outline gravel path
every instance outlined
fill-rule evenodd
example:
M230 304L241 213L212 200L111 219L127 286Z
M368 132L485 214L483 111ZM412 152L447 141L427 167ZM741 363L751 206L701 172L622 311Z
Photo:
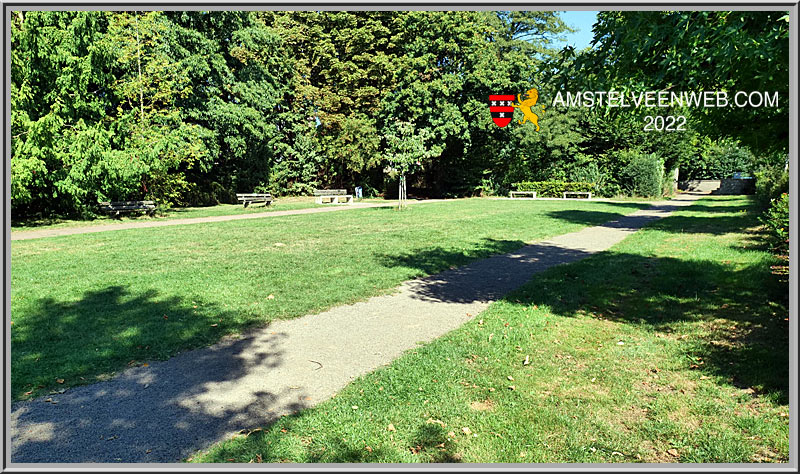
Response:
M235 220L264 218L291 215L342 211L356 209L380 207L390 207L395 206L397 202L361 203L345 205L332 205L328 207L323 207L278 211L267 211L259 213L188 218L143 221L81 227L61 228L11 232L11 241L34 239L67 235L103 232L126 229L158 227L228 221ZM415 204L439 202L446 201L442 199L431 199L429 200L409 200L407 204Z
M227 339L211 347L185 352L165 361L129 369L109 381L73 388L64 393L13 404L11 414L11 463L52 462L176 462L243 429L265 425L278 417L316 404L331 397L354 378L385 365L419 343L430 341L456 328L485 309L493 301L528 281L532 275L555 265L576 261L611 247L645 225L695 201L700 195L682 195L601 226L591 227L530 245L514 252L481 260L466 266L402 284L397 293L287 321L279 321L236 338Z

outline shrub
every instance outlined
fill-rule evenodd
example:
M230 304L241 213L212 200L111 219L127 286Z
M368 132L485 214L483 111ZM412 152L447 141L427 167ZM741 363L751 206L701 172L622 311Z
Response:
M789 192L789 173L781 166L763 168L755 173L756 196L760 204L765 207L771 204L773 200L780 198L782 194Z
M483 196L497 196L498 194L499 186L495 184L494 180L490 177L481 179L481 184L476 187L475 191L478 195Z
M767 234L766 240L772 250L781 253L788 253L789 245L789 197L788 193L783 193L780 197L772 200L769 207L759 219L761 223L765 226Z
M618 196L623 194L622 188L618 183L611 182L604 185L602 191L602 196L607 197L613 197Z
M562 197L563 192L594 192L595 188L595 183L587 182L546 181L545 181L527 181L514 184L518 191L536 191L538 197Z
M595 195L607 197L613 197L615 193L618 189L611 181L607 172L601 169L597 162L586 156L580 155L578 161L572 164L569 170L569 181L574 182L585 182L594 183L594 189L592 191Z
M723 140L716 142L706 138L702 144L698 156L682 165L681 171L682 179L720 179L731 178L735 172L751 173L755 159L748 148L740 146L732 140Z
M634 196L655 197L662 195L663 167L662 159L656 153L646 154L636 153L622 170L620 174L620 180L624 188L627 193Z
M662 179L662 196L672 196L675 192L678 184L675 180L675 174L676 169L668 171L666 169Z

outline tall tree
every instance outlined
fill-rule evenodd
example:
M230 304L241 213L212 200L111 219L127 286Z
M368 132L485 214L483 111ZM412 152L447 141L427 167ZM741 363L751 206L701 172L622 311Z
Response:
M318 124L314 136L320 146L320 153L326 158L320 171L322 184L342 186L353 182L358 174L380 165L380 139L376 118L382 99L394 89L397 66L397 47L393 34L399 12L344 12L296 11L265 14L266 20L283 39L294 60L295 110Z
M198 124L214 133L209 147L212 151L214 165L212 170L200 170L193 175L204 189L210 202L229 199L232 192L274 191L272 177L273 167L291 153L294 129L298 120L293 111L292 64L281 37L265 24L258 12L176 12L169 15L174 23L174 45L193 87L192 93L179 101L185 121Z
M741 140L758 153L788 151L789 21L788 12L772 11L726 11L614 12L599 12L598 20L593 29L595 35L593 51L579 60L578 67L582 70L595 73L597 87L646 90L669 89L673 90L746 91L779 92L778 107L743 107L702 108L695 110L702 133L714 136L730 136Z

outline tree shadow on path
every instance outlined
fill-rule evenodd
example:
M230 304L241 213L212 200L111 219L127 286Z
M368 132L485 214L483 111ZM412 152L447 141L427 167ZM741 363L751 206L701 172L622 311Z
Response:
M455 263L466 258L461 250L438 248L399 255L383 255L381 259L383 266L400 266L414 268L434 275L405 283L412 293L413 298L434 302L459 303L491 302L496 300L525 282L534 274L553 265L575 261L586 257L592 253L545 243L526 246L523 241L484 239L480 252L486 253L487 257L460 267L455 267ZM437 273L440 268L448 263L452 265L450 269Z
M271 422L283 413L294 412L309 405L305 391L263 384L254 370L280 370L284 363L284 334L255 331L238 337L227 337L214 346L180 353L168 361L158 362L146 357L158 352L158 347L142 348L140 354L150 362L129 368L112 379L90 385L69 387L71 379L54 393L14 404L11 411L11 459L13 463L48 462L176 462L196 450L238 430ZM113 286L100 291L87 293L82 300L72 303L58 303L49 299L38 302L40 310L17 337L19 342L30 331L41 333L36 341L11 345L18 364L27 370L35 369L37 353L30 344L65 345L42 351L42 358L53 349L51 357L67 357L59 370L75 372L69 375L78 381L80 372L96 370L92 364L115 368L116 359L107 357L108 346L97 352L93 343L107 340L107 344L137 344L139 339L116 336L151 331L178 332L182 340L196 343L203 338L193 332L209 328L204 317L215 316L214 322L225 315L209 304L205 316L175 298L159 299L154 290L131 296L121 287ZM180 318L199 318L203 324L180 325ZM71 340L78 334L99 330L88 339ZM237 394L236 389L244 384L250 388Z

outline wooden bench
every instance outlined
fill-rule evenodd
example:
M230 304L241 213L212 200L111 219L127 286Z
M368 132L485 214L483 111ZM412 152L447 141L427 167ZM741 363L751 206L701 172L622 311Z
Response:
M592 198L592 193L590 192L569 192L569 191L563 193L563 198L566 199L568 195L577 195L586 196L588 200Z
M348 194L345 189L334 189L330 190L314 190L315 200L317 204L349 204L353 202L353 196Z
M99 205L100 210L108 213L116 217L120 215L120 213L127 212L133 212L142 211L151 216L155 211L155 206L153 201L119 201L117 202L100 202Z
M535 199L536 197L536 191L511 191L510 194L510 198L519 198L519 196L531 195L530 196L530 198Z
M247 194L243 193L236 193L237 200L243 203L243 207L246 208L250 203L254 203L263 202L265 207L270 205L273 200L271 194L267 193L251 193Z

